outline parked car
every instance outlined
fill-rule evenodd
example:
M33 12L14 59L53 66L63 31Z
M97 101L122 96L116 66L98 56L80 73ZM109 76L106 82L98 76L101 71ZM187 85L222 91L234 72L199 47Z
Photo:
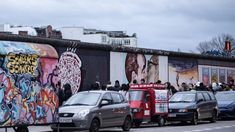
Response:
M98 132L99 128L116 127L122 127L123 131L129 131L131 127L132 123L132 120L130 108L128 102L125 97L121 94L117 92L113 91L100 91L96 90L98 91L88 91L80 92L74 95L66 101L66 102L63 106L59 108L59 124L57 125L53 125L50 127L54 130L52 131L56 131L59 129L60 131L65 130L88 130L91 132Z
M132 110L133 118L133 124L136 128L141 126L142 122L149 122L158 123L158 126L162 126L165 125L165 121L167 117L168 113L168 107L169 93L165 85L161 84L134 84L130 86L129 93L129 103Z
M208 120L211 122L216 122L216 120L218 113L218 105L215 97L213 93L212 92L204 91L186 91L184 92L178 92L171 97L169 101L169 108L168 121L180 121L185 122L190 121L192 124L197 125L199 119L200 120Z
M216 95L215 95L218 102L218 106L220 111L219 116L221 118L235 118L235 91L223 91L221 92L217 92Z

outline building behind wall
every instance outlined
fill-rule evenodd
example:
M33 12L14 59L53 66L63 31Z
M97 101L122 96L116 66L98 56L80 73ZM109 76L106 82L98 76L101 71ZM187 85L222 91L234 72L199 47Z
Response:
M33 36L44 37L48 38L52 38L61 39L62 37L61 32L57 30L53 29L51 25L39 27L23 26L15 26L8 24L1 24L0 27L0 32L3 33L12 34L16 34L26 36L26 35Z
M68 39L79 40L83 42L97 43L100 44L119 45L135 47L137 47L137 37L135 33L134 34L130 36L128 35L123 31L108 31L92 29L86 29L82 27L63 27L59 30L62 32L63 39Z
M51 25L49 25L47 26L39 27L35 27L35 29L37 32L37 36L39 37L54 38L61 39L62 37L62 35L60 31L58 30L53 29Z
M35 29L33 28L35 27L25 26L15 26L8 24L1 24L0 27L0 31L2 32L14 34L24 35L37 36L37 33Z

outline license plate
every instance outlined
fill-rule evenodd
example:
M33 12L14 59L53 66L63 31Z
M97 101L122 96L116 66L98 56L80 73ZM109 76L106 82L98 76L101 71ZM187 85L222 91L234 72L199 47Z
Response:
M62 123L71 123L72 121L72 119L70 118L59 118L59 122Z
M168 114L168 117L176 117L176 114Z

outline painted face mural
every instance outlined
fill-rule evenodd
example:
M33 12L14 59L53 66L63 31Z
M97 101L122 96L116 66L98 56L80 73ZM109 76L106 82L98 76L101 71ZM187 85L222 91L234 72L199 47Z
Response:
M61 81L61 85L67 84L67 83L71 85L72 91L73 94L79 91L80 86L81 82L81 70L80 70L82 63L79 57L73 52L67 51L67 52L62 53L60 57L58 66L59 70L59 77Z
M128 53L126 57L125 65L125 69L127 80L132 84L135 79L139 84L141 81L141 79L143 79L147 80L147 75L146 60L145 56L142 54L134 54Z
M48 123L55 122L57 118L58 98L55 90L51 82L48 78L54 70L58 62L58 55L54 48L48 45L41 45L26 43L12 42L4 41L0 41L0 54L5 56L0 59L1 63L0 72L0 126L10 126L18 124L35 124ZM51 59L44 59L49 58Z
M159 67L158 60L158 56L154 55L148 60L148 65L147 74L148 72L147 79L148 83L153 83L157 82L158 79L159 81Z

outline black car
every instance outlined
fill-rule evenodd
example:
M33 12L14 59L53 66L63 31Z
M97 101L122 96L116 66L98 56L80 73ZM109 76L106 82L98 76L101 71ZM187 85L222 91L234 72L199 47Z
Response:
M184 92L178 92L171 97L169 101L169 108L168 121L180 121L185 122L190 121L192 124L197 125L199 119L200 120L208 120L211 122L216 122L216 119L218 114L218 110L217 101L213 93L212 92L204 91L186 91Z
M216 98L218 102L218 106L220 111L219 116L221 118L235 118L235 91L221 91L223 92L219 92L216 94Z

